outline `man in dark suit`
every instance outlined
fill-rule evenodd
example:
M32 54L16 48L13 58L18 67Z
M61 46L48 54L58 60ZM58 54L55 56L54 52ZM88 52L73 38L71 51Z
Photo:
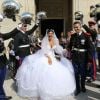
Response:
M73 23L73 25L75 32L76 33L72 34L69 45L69 49L71 50L72 56L72 62L74 69L75 73L76 85L76 90L75 95L77 95L81 92L79 91L86 92L85 84L86 72L86 65L89 59L90 60L92 59L93 45L91 41L90 40L90 39L87 34L84 33L81 28L81 23L77 21Z
M0 100L7 100L12 98L10 96L6 96L4 90L3 86L5 78L6 72L7 58L6 57L4 44L4 40L6 40L10 38L15 36L19 31L16 27L14 30L8 33L2 34L4 33L0 33Z

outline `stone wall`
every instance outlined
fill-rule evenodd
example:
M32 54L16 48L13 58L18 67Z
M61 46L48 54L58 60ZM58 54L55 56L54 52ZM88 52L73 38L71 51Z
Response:
M39 10L42 10L47 12L48 18L57 18L55 19L59 18L63 18L64 14L64 0L39 0Z
M87 25L88 20L92 19L89 17L90 7L92 5L96 5L94 4L100 3L100 0L73 0L73 14L74 16L74 12L77 11L82 11L84 15L84 21L83 19L84 23L86 23ZM73 15L73 19L74 21L74 17Z
M66 31L70 26L71 28L72 22L72 0L68 1L70 0L38 0L39 4L38 2L39 6L38 4L39 8L38 6L39 10L42 10L47 12L48 19L64 19L64 29L65 33Z

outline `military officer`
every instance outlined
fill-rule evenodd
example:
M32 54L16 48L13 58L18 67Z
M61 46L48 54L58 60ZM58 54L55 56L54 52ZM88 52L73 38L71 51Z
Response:
M90 40L90 39L87 34L84 33L81 28L81 23L77 21L73 23L73 25L75 32L76 33L72 34L70 41L69 46L68 46L71 51L72 55L72 63L74 68L75 74L76 84L76 88L75 95L78 95L82 90L82 92L86 92L85 84L86 72L86 65L89 59L89 62L92 58L93 49L93 45L91 41Z
M20 30L14 38L14 50L16 58L18 61L17 66L15 67L19 67L22 62L24 58L30 54L30 44L28 35L32 34L36 29L38 26L38 24L35 24L32 29L31 28L28 32L27 29L27 24L23 24L23 22L20 27Z
M90 38L94 46L94 50L96 48L96 37L97 37L97 31L96 31L95 25L96 26L96 22L93 20L88 21L88 26L84 24L83 27L87 33L89 33L90 34ZM90 78L87 80L87 82L91 82L94 81L96 79L96 67L98 66L96 65L96 50L93 53L92 61L91 64L90 64L88 69L90 70L88 71L88 76L90 76ZM88 27L89 26L89 27Z

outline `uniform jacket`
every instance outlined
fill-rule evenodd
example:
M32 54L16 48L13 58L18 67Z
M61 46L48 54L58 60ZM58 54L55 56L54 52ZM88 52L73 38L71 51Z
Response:
M72 61L82 63L80 62L85 62L92 59L92 56L94 48L92 42L91 43L90 39L87 34L86 34L82 32L81 35L79 35L76 33L72 35L70 41L69 46L68 46L71 51L72 55ZM78 51L78 48L80 50L86 50L82 52L80 51ZM76 48L77 50L75 50Z
M91 34L92 40L94 43L96 41L97 33L96 29L92 30L86 25L84 23L83 27L86 31L86 32Z
M38 26L36 25L34 26L33 27L31 30L27 31L24 33L20 31L18 33L14 38L14 47L15 55L23 58L28 55L30 54L30 46L21 48L19 47L25 45L30 45L29 39L28 35L32 34L34 32Z
M10 38L15 36L19 31L16 27L15 29L8 33L0 33L0 37L1 39L0 40L3 40L3 42L0 41L0 68L2 68L6 66L7 62L6 54L5 53L4 40L6 40Z

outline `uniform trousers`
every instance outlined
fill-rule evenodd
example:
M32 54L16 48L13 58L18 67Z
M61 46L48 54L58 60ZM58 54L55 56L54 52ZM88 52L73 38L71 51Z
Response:
M77 63L73 61L72 62L74 69L75 74L76 86L76 90L79 91L80 91L80 90L85 88L85 84L86 74L86 63L84 62L80 62L82 63L78 62Z
M5 94L3 86L6 74L6 66L0 69L0 100L5 100L4 97L5 99Z

